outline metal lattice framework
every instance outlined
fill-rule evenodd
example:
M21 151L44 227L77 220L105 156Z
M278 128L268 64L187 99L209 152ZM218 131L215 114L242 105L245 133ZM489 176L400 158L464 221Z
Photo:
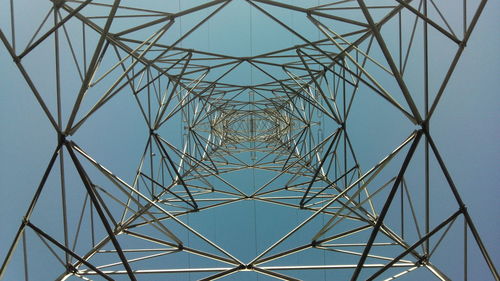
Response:
M33 3L9 0L2 9L9 11L9 25L0 28L0 38L58 136L54 151L26 213L1 266L0 275L15 280L49 280L147 280L173 280L235 278L244 281L250 271L259 279L304 280L389 280L408 277L447 280L468 277L468 256L475 250L477 259L485 265L482 277L499 281L498 273L474 225L430 133L430 122L460 57L487 1L383 0L288 3L290 1L248 0L185 1L182 7L155 1L47 1L35 9L40 16L27 20L18 13ZM112 101L132 101L144 122L141 128L131 129L132 134L144 134L145 142L120 153L132 155L121 165L137 167L134 176L112 172L113 160L91 152L78 133L113 120ZM279 237L268 244L253 247L252 259L244 260L211 234L214 227L206 222L210 214L218 220L230 219L231 205L254 215L256 222L240 219L237 223L257 226L257 213L261 209ZM210 50L200 43L201 35L242 40L250 36L250 44L260 39L252 34L269 32L269 45L280 44L280 36L273 37L274 27L299 43L261 53L250 45L250 52L241 56L232 51ZM212 21L238 12L250 14L250 30L231 34ZM385 135L359 135L366 125L395 126L394 120L404 125L399 141ZM383 157L371 162L357 152L361 143L376 142L372 138L389 145L380 148ZM115 122L105 128L106 135L86 139L126 141L112 132ZM282 229L279 212L290 209L290 229ZM243 247L250 242L229 233L229 239ZM439 45L449 50L437 58L434 48ZM300 24L295 27L289 20L289 14ZM43 274L36 265L45 261ZM449 256L450 247L461 249ZM230 30L231 19L223 21ZM58 218L47 222L47 216Z

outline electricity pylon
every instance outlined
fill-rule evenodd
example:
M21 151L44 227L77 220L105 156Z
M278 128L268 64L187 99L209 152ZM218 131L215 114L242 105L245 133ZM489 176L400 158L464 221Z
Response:
M412 280L499 279L498 274L431 134L431 121L456 66L487 1L455 1L444 4L432 0L410 1L344 1L297 4L267 0L220 0L178 4L164 2L84 1L10 2L4 5L9 21L0 28L0 38L57 136L50 159L26 213L17 215L22 220L1 265L0 276L12 280L147 280L153 274L152 280L211 280L220 278L302 280L370 280L408 278ZM211 35L234 42L249 39L250 54L235 55L239 50L206 47L200 39ZM127 144L124 163L94 151L103 140ZM259 53L254 44L267 34L269 47L289 39L274 33L275 28L294 39L289 46ZM143 122L140 128L120 122L117 113L131 110L130 100ZM128 134L143 134L144 144L127 143L127 137L114 132L117 123L128 128ZM206 220L224 221L236 218L235 226L221 230ZM381 133L395 123L401 124L400 139ZM251 30L231 31L231 25L246 22ZM254 234L235 234L240 225L249 225ZM126 170L133 165L135 172L124 176L110 167ZM380 159L364 156L372 149L380 150ZM28 19L20 14L28 9L38 15ZM380 134L365 133L370 125ZM219 18L225 26L212 27ZM241 250L253 243L251 253ZM484 270L473 270L479 262ZM442 54L437 45L449 50Z

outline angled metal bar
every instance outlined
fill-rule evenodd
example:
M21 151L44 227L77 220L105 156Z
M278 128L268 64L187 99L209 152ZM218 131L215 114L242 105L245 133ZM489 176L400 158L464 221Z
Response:
M426 121L429 122L441 98L450 79L452 74L455 69L457 64L474 28L475 27L480 16L483 11L486 4L488 0L482 0L478 7L478 8L472 19L470 24L456 54L446 75L438 91L430 109L426 117Z
M5 272L15 250L24 232L26 226L26 222L30 219L34 209L42 192L48 177L55 163L60 150L62 145L63 144L59 143L54 152L50 160L39 184L36 190L32 200L23 218L23 221L17 231L14 239L8 251L0 269L0 281L5 273Z
M59 35L59 31L57 28L54 32L54 46L55 68L56 99L57 115L57 119L58 127L62 129L62 116L61 93L61 81L60 62ZM59 159L60 179L61 196L62 208L63 232L64 238L64 244L67 248L69 244L68 231L68 219L67 214L68 210L67 206L66 191L65 168L64 161L64 155L63 151L60 151ZM54 26L57 26L58 22L58 8L54 4L53 14ZM67 264L69 261L69 255L65 252L65 258Z
M139 208L139 209L134 216L130 218L128 222L123 223L122 228L126 228L139 217L143 217L144 213L152 219L152 220L148 222L154 222L158 223L158 226L152 225L154 227L165 234L179 245L182 245L182 241L176 236L168 229L164 225L160 223L158 219L148 211L152 205L150 204L142 205L137 198L132 197L132 192L126 194L130 201L127 205L128 206L130 202L134 202ZM103 167L93 159L86 155L81 148L73 144L75 149L83 156L88 160L98 169L118 188L120 188L120 183L123 184L119 179L114 176L111 172ZM127 207L126 210L127 210L131 207Z
M192 98L186 103L174 111L173 111L166 117L160 122L158 123L158 127L159 127L167 121L168 121L170 117L174 115L179 111L186 106L191 102L196 99L200 97L200 96L211 89L213 93L214 87L220 79L221 79L236 68L238 66L242 63L240 62L235 62L235 65L232 67L230 69L220 76L216 80L212 82L200 92L195 94L193 98Z
M15 23L15 15L14 11L15 11L14 5L14 1L12 0L9 1L10 11L10 18L11 32L12 48L15 54L16 48L16 42ZM49 13L50 15L50 10Z
M306 9L298 6L286 4L285 3L268 0L251 0L249 1L255 2L259 2L283 8L300 12L304 13L309 15L309 14L322 17L339 21L363 27L367 27L369 26L365 23L364 23L346 18L341 17L316 11L317 10L311 9Z
M166 158L174 171L177 177L177 178L181 183L188 194L191 200L192 204L188 204L191 205L195 210L199 207L198 206L196 202L189 189L184 181L182 176L177 169L175 164L171 158L163 145L160 140L157 134L153 134L153 137Z
M331 150L334 144L338 139L340 131L340 128L335 131L335 135L327 149L318 167L317 167L315 172L300 202L300 206L304 206L306 198L315 180L319 174L320 171L326 161L326 159L329 155Z
M305 67L310 77L313 81L316 87L316 88L320 93L324 101L327 105L331 112L334 117L335 115L335 120L340 124L342 123L339 118L337 114L337 109L332 106L324 92L321 86L312 72L309 66L302 55L300 49L297 49L297 54L299 57L302 63Z
M412 140L415 144L415 139L421 136L422 132L418 131L412 134L409 138L387 157L385 158L375 166L358 179L348 187L347 187L341 192L335 196L327 203L319 209L313 214L284 236L281 238L251 261L253 263L258 260L285 240L313 219L323 211L335 202L341 197L343 196L353 188L368 175L372 173L374 170L385 162L389 156L393 155L400 151L406 144Z
M461 44L461 41L454 35L452 30L450 30L452 33L449 32L432 20L426 15L421 13L413 7L407 4L405 1L401 0L396 0L399 4L403 6L410 11L416 15L430 25L447 37L453 41L457 44Z
M286 66L283 66L283 69L286 74L294 81L296 85L300 87L300 91L296 90L291 90L293 89L285 84L282 85L284 85L298 96L301 97L305 102L306 100L308 105L313 105L315 108L331 118L337 123L340 124L342 123L335 114L335 112L328 112L321 104L316 101L316 99L311 96L309 92L305 87L312 83L312 81L303 84L298 81L297 76L290 72L286 69ZM304 92L310 96L304 95L303 96L302 92Z
M431 231L425 235L410 247L404 251L381 269L367 279L367 281L369 281L373 280L400 260L401 259L419 246L426 241L432 236L448 224L454 221L458 215L462 214L464 209L462 209L457 211L437 226ZM424 264L428 261L422 261Z
M76 254L72 251L63 245L61 244L55 239L50 236L34 225L30 222L28 220L25 224L37 233L45 238L58 247L66 253L67 253L77 260L96 272L96 273L100 275L107 280L111 281L115 281L113 279L90 263ZM75 268L71 268L69 269L74 270L73 274L77 273L79 271Z
M140 174L145 177L149 180L153 182L157 185L164 189L166 191L174 196L183 202L193 207L191 204L191 202L189 202L185 199L181 197L175 193L169 190L171 189L165 187L160 183L153 179L147 175L141 172Z
M225 270L221 272L205 278L201 279L200 280L200 281L204 281L215 280L228 276L241 270L241 268L239 265L238 267L230 268Z
M87 0L84 2L71 12L57 24L54 26L37 40L32 44L26 47L26 48L18 57L19 61L20 60L25 56L30 53L30 52L47 38L55 31L62 26L70 19L78 13L93 0ZM55 0L51 0L49 1L56 2Z
M371 82L375 82L373 86L370 82L361 77L361 75L357 74L345 66L341 63L335 63L330 66L323 66L329 71L331 71L335 75L339 75L331 68L334 66L338 66L340 67L351 75L353 75L361 82L390 103L402 112L411 122L416 123L416 119L408 112L391 96L369 75L367 76ZM305 56L309 57L311 56L303 51L302 52ZM348 82L343 77L342 80ZM310 58L314 60L314 58ZM349 81L349 83L353 83Z
M115 15L118 9L121 0L115 0L109 14L104 28L101 34L90 63L88 66L88 69L86 69L85 78L79 91L78 95L72 111L69 118L65 131L69 131L72 127L81 103L88 88L95 71L96 71L100 57L103 57L101 53L105 44L106 36L107 36ZM78 14L74 9L71 13Z
M265 184L257 189L252 195L252 197L256 195L261 195L264 193L258 193L278 178L283 174L289 170L295 165L301 161L308 155L312 152L310 152L306 154L301 156L298 160L291 164L287 167L283 168L282 169L279 174L275 176ZM314 149L316 149L321 146L324 146L330 138L334 137L337 135L335 131L328 137L316 146Z
M349 230L348 230L330 237L316 241L311 241L313 242L298 247L275 254L266 258L260 259L252 264L257 265L265 263L296 253L322 244L354 234L367 229L371 227L369 224Z
M394 76L402 92L404 97L412 112L413 116L416 120L418 124L422 123L422 118L415 103L414 102L403 78L397 68L396 64L395 64L388 48L385 43L384 39L381 34L378 27L373 20L370 13L363 0L357 0L358 3L364 15L368 22L375 37L386 60L389 65Z
M93 203L96 210L108 235L110 238L125 268L130 279L135 281L137 280L126 258L118 241L115 236L115 234L106 218L104 212L92 186L90 179L85 171L82 166L73 150L71 143L66 142L65 145L69 153L80 176L90 198Z
M283 268L275 268L269 267L265 269L266 268L258 267L251 267L252 270L262 274L283 280L296 281L300 281L302 280L298 279L279 273L273 271L271 271L276 269L279 270Z
M179 85L179 83L187 68L190 62L192 57L192 53L188 53L187 55L187 59L185 59L185 62L182 68L181 73L176 76L176 79L174 79L174 83L170 94L167 99L164 103L160 104L161 109L157 112L155 119L155 120L152 127L157 130L159 126L159 122L162 118L173 97L176 90Z
M7 39L0 28L0 39L8 51L22 75L35 97L42 109L57 133L61 133L61 129L54 118L37 89L31 79L29 75L22 64L19 58L15 54L14 49L10 45Z
M449 187L450 187L460 208L463 209L464 216L476 242L488 266L488 267L496 281L500 280L500 277L496 268L475 226L456 187L437 148L430 134L426 131L426 135L428 139L430 146L448 183Z
M306 204L330 187L334 184L339 181L343 178L345 177L354 170L360 167L356 166L358 165L354 166L348 170L340 176L335 179L332 183L330 183L319 191L315 193L309 198L306 200L305 200L303 204Z
M152 42L159 40L165 33L174 23L171 21L161 29L150 38L154 41L149 43L147 47L142 51L132 63L115 81L112 85L97 102L76 125L72 127L67 133L71 135L94 113L106 103L113 97L120 92L121 89L129 85L130 80L123 82L121 86L118 87L118 90L114 90L128 74L142 58L147 51L153 46ZM86 90L93 85L90 84L91 80L90 80L88 85L85 86L86 88L84 93L82 99L85 94ZM147 66L140 70L137 75L142 71L147 70ZM110 44L109 40L106 44ZM148 39L144 44L150 40ZM136 51L131 51L134 53Z
M233 260L216 255L206 252L198 250L182 245L181 246L159 239L143 234L128 230L123 231L128 235L149 241L158 244L172 247L176 248L180 251L183 251L217 261L223 262L232 265L240 265L234 262Z
M45 17L40 24L32 37L28 43L27 46L31 45L31 44L38 34L47 21L50 15L53 13L54 7L52 6L47 13ZM12 38L13 43L14 41L15 35L15 31ZM14 13L12 9L11 11L11 15L14 16ZM13 44L13 48L15 52L15 47ZM11 4L13 1L14 0L11 0ZM11 24L14 25L13 21ZM62 17L61 18L62 20ZM64 28L64 25L63 26Z
M70 49L71 55L76 68L77 68L78 74L80 78L81 82L83 82L83 74L77 58L72 42L71 42L69 34L65 25L63 25L63 31L67 42ZM59 17L61 21L63 18L59 10L56 12Z
M398 189L400 183L416 149L419 143L419 141L424 131L418 130L416 135L414 139L410 148L397 177L384 205L378 217L375 225L369 238L366 246L355 270L351 278L351 281L355 281L358 277L361 270L364 264L368 254L377 235L385 217L388 211L394 197Z
M167 211L163 208L160 205L144 195L135 188L129 185L124 181L118 177L113 174L108 170L93 161L93 159L88 156L85 152L76 148L80 154L89 160L94 162L94 164L99 166L104 171L105 171L113 178L122 184L122 186L116 186L123 192L128 195L129 194L127 191L135 193L138 197L144 200L149 204L157 209L162 213L170 218L186 229L206 242L219 251L239 264L243 263L229 253L216 244L199 233L188 225L176 218L176 216Z

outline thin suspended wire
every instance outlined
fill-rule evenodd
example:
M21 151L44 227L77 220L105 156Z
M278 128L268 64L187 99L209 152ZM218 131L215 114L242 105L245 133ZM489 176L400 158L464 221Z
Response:
M256 200L252 200L253 207L254 223L254 243L255 255L258 256L258 238L257 219ZM249 28L250 53L250 57L254 56L253 55L253 17L252 13L254 8L250 5L249 6L250 21ZM252 157L252 179L253 193L256 193L256 189L255 164L256 157ZM253 85L253 65L250 64L250 84ZM259 280L259 274L255 274L256 280ZM251 102L254 102L253 98ZM253 147L255 144L253 141ZM250 153L255 153L254 151ZM250 121L253 122L253 120ZM253 97L253 92L252 95ZM252 108L253 110L253 105Z
M319 142L320 141L324 139L324 114L320 111L318 111L319 116L317 117L320 121L318 132L319 137L317 141ZM327 264L326 259L326 251L323 251L323 264L325 265ZM324 281L328 280L327 279L327 271L323 269L323 276ZM317 41L319 41L321 36L320 31L321 30L317 29ZM322 226L326 225L325 224L325 214L322 214ZM321 5L319 0L318 0L317 2L317 6ZM321 68L321 67L318 63L318 72ZM323 207L327 203L326 201L323 203ZM328 173L328 170L325 172ZM318 99L321 100L322 102L322 99ZM318 91L317 89L316 92Z
M182 37L182 17L179 17L179 37ZM187 234L187 244L189 248L190 246L190 232L188 229ZM187 255L188 261L188 268L191 268L191 254L189 254ZM187 225L190 225L190 213L187 213L186 217L187 223ZM178 3L178 9L179 13L182 9L181 6L181 0L179 0ZM191 281L191 272L188 272L188 280ZM181 118L181 133L183 129L182 123L182 119L184 118ZM183 43L182 41L179 43L181 48L183 47ZM184 143L184 139L183 137L183 141ZM186 122L189 123L189 121ZM189 106L188 109L189 111ZM183 135L182 133L181 136Z

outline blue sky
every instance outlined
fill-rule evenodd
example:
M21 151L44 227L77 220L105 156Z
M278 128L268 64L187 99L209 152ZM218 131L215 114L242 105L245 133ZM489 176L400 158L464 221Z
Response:
M500 102L496 91L500 86L498 75L500 71L499 58L500 36L498 36L500 5L499 1L490 1L476 27L431 123L431 133L494 261L500 261L498 241L500 227L496 222L500 213L500 206L497 202L500 177L498 170L500 155L498 144L500 133L498 126ZM0 50L0 115L0 172L0 257L4 256L54 149L56 137L50 125L3 46ZM129 97L123 95L110 102L103 111L90 120L74 138L107 167L127 181L131 182L147 138L147 131L139 111ZM234 207L217 209L215 214L190 218L192 224L247 260L253 257L255 248L260 250L284 233L272 232L271 236L265 235L265 230L273 227L273 220L266 219L266 207L258 203L245 202ZM206 44L208 48L237 53L249 51L253 54L297 43L297 39L264 22L254 22L252 37L245 34L226 42L227 38L224 34L217 34L214 26L225 25L225 20L214 20L208 29L211 35L203 42L204 31L182 44ZM353 134L376 134L383 130L388 143L381 139L370 142L360 137L355 142L368 163L373 164L394 147L413 128L407 121L391 120L391 113L379 113L395 127L378 127L377 123L361 114L370 108L360 100L352 121L365 120L358 131L354 130ZM51 45L42 45L41 50L47 57L30 58L27 69L36 72L36 83L43 90L49 91L53 89L50 57ZM52 205L61 202L57 196L57 178L50 178L52 191L45 196L40 208L46 208L44 215L36 218L50 227L59 225L57 211ZM275 211L282 230L290 229L305 215L286 211L281 212L279 208ZM227 26L236 30L249 28L250 15L246 9L237 6L243 3L236 0L232 9L242 12L236 25ZM0 26L4 31L9 25L6 16L8 1L1 1ZM272 32L258 33L265 28L275 31L283 39L274 44L264 44L272 39ZM250 68L242 68L242 72L231 79L249 81ZM249 242L242 247L228 234L228 230ZM447 55L446 45L436 46L435 55ZM255 280L256 275L243 272L238 278ZM299 30L303 28L296 18L288 18L293 26ZM433 170L435 183L443 183L442 178L437 170ZM69 194L75 203L81 200L81 193ZM41 17L36 9L26 9L28 15ZM68 181L77 180L74 171L68 171ZM69 79L65 82L66 89L71 89L73 80ZM235 179L236 183L244 185L248 181ZM178 26L180 32L189 24L185 23ZM218 218L229 213L234 213L222 220ZM29 30L29 22L20 25ZM257 220L257 230L252 226L252 222ZM297 257L297 263L308 257ZM256 74L251 79L264 79ZM295 218L289 221L290 214L294 214ZM317 34L308 34L313 39ZM108 121L111 115L115 121ZM436 196L439 200L447 198ZM165 134L173 133L169 129ZM314 278L324 277L320 274Z

